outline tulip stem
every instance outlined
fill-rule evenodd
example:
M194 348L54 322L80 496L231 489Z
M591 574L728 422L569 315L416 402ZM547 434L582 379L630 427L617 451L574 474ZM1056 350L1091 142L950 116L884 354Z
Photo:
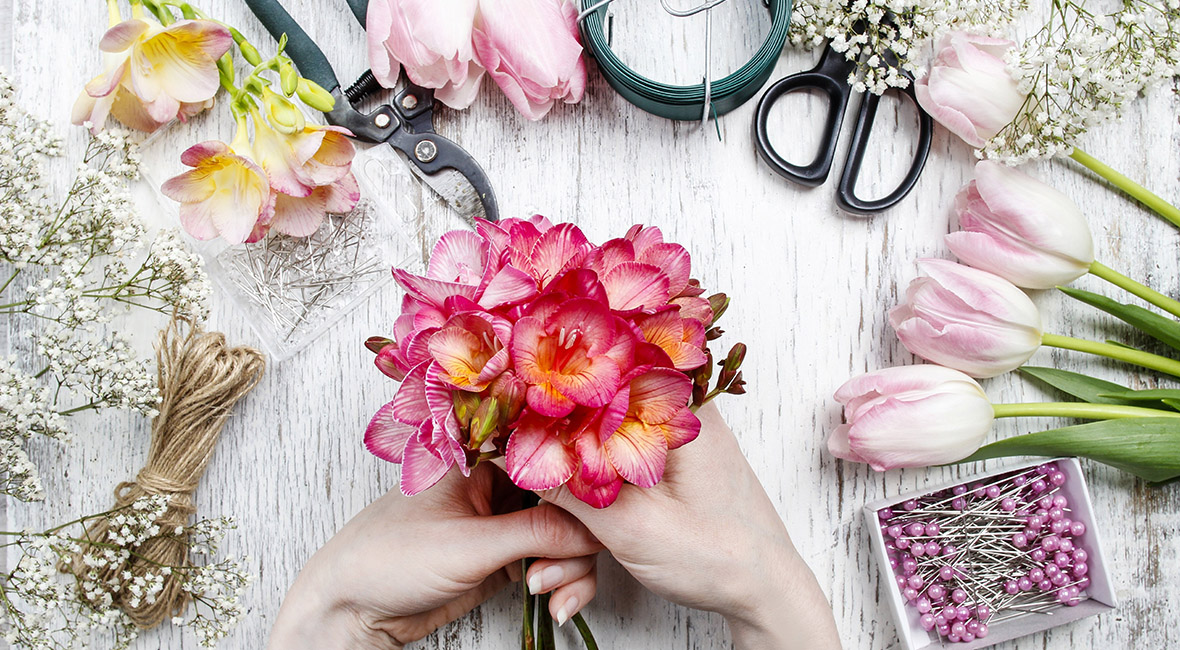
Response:
M1180 302L1136 281L1095 260L1088 269L1090 273L1162 309L1175 316L1180 317Z
M1042 345L1084 352L1122 361L1168 374L1173 376L1180 377L1180 361L1147 352L1108 343L1092 341L1048 333L1044 333L1042 337Z
M1180 209L1145 188L1087 153L1075 147L1069 156L1079 163L1088 168L1149 208L1174 225L1180 228Z
M1046 402L1044 403L1026 403L992 404L996 418L1015 417L1063 417L1093 420L1102 420L1141 417L1165 417L1180 418L1180 413L1149 408L1120 405L1073 402Z

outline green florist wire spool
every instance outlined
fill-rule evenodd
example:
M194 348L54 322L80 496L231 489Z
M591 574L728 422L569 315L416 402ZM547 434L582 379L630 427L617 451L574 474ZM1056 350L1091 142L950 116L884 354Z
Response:
M631 103L652 114L675 120L704 120L710 117L716 118L734 109L751 98L767 81L786 42L792 7L792 0L771 0L764 2L771 16L771 28L763 44L750 60L734 72L714 81L706 73L701 83L690 85L673 85L652 80L638 73L622 61L611 48L607 33L606 8L614 0L581 0L582 11L578 16L584 44L598 63L599 69L612 87ZM706 12L706 68L709 55L711 32L708 11L727 0L708 0L698 6L680 11L670 6L670 0L661 0L664 10L676 17L684 17L702 12ZM620 0L630 2L644 0Z

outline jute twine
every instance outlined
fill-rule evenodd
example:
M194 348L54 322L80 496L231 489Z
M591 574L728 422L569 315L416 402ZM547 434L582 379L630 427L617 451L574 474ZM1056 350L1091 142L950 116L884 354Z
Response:
M182 320L175 318L159 335L156 347L158 382L162 400L152 425L150 450L146 464L138 473L135 480L120 483L115 490L115 508L124 507L147 495L168 495L170 507L158 521L162 533L142 543L124 565L109 565L98 571L99 582L114 580L125 584L124 571L140 577L149 571L158 575L160 566L190 567L187 536L173 534L177 526L185 526L196 510L191 498L212 456L222 428L234 405L258 383L265 369L264 354L250 347L228 347L222 333L201 331L198 325L187 323L187 335L180 332ZM182 588L183 576L174 571L164 579L164 587L152 604L143 599L132 607L131 596L122 589L115 602L138 627L146 629L182 612L189 598ZM103 541L108 540L108 518L99 518L88 530L88 539ZM65 569L81 577L94 570L83 563L84 548Z

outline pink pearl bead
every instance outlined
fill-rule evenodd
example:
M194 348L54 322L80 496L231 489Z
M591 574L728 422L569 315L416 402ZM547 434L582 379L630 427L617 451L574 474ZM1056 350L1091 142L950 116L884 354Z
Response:
M1053 470L1051 468L1052 466L1048 463L1039 465L1036 469L1036 473L1039 475L1044 475L1049 473Z
M998 498L1001 493L1001 488L997 485L992 485L987 487L985 493L988 498L993 499Z
M1012 497L1007 497L1001 500L1000 505L1001 510L1005 512L1011 512L1015 511L1016 507L1016 502Z
M912 537L919 536L923 535L925 531L925 527L923 524L915 522L910 524L906 528L906 533Z
M1049 519L1052 521L1056 521L1061 520L1064 516L1064 512L1060 507L1055 507L1049 510Z
M977 632L979 628L980 622L977 620L972 619L972 620L966 622L966 629L968 633L973 634Z
M918 505L917 500L911 499L904 502L902 506L905 511L912 511L917 509Z
M1077 537L1084 535L1086 531L1086 527L1084 523L1080 521L1072 521L1070 525L1070 532L1072 536Z
M945 624L940 626L936 626L936 630L940 636L949 638L949 634L950 628L949 624Z
M1020 591L1025 592L1030 591L1033 587L1033 583L1029 578L1025 576L1018 579L1017 584Z
M1050 552L1056 551L1059 547L1059 539L1055 536L1048 536L1041 540L1041 546L1045 551Z
M1051 580L1046 578L1038 582L1037 586L1039 590L1047 592L1053 589L1053 584Z
M1034 494L1039 494L1043 492L1048 488L1044 480L1038 478L1030 484L1030 488Z
M1013 535L1012 540L1013 545L1017 548L1026 548L1028 545L1028 536L1024 533L1017 533Z
M966 631L960 638L961 642L965 643L969 643L975 640L976 636L969 631Z
M942 548L942 554L945 556L954 555L958 552L958 548L953 545L948 545Z
M1059 550L1066 553L1070 553L1074 549L1074 545L1072 541L1068 539L1062 539L1059 545Z
M934 541L929 541L925 546L925 551L927 556L937 556L941 549L938 543Z
M1049 509L1053 507L1053 500L1051 496L1045 496L1040 498L1037 504L1040 509L1048 511Z
M907 586L902 590L902 594L904 598L908 601L913 601L917 599L918 595L918 591L916 589Z
M907 557L902 560L902 564L903 572L905 576L909 576L915 573L917 569L917 562L911 557Z
M979 629L976 633L977 638L984 638L989 634L989 629L986 623L980 623Z
M880 519L883 521L893 518L894 514L891 508L884 508L878 511L879 520Z
M980 623L984 622L991 617L991 608L987 605L979 605L976 609L976 615L978 618Z
M895 539L901 537L903 534L903 528L899 525L895 524L890 526L886 529L887 534Z
M934 617L935 622L938 627L946 626L947 624L946 618L944 614L940 613Z
M1016 580L1008 579L1004 584L1004 591L1010 595L1014 595L1019 593L1019 588L1018 584Z
M954 578L954 570L949 566L943 566L939 568L939 578L944 581L948 581Z
M1055 507L1062 508L1066 508L1068 505L1068 500L1064 495L1060 494L1055 494L1053 498L1053 503Z
M1086 589L1090 584L1090 580L1088 577L1084 577L1079 580L1075 586L1080 590Z
M907 579L907 583L909 587L916 589L920 589L924 586L924 582L923 578L919 575L912 575Z
M923 596L918 599L916 603L916 607L920 613L924 614L929 613L932 609L932 605L929 598L925 596Z
M962 637L962 635L966 633L966 628L964 624L960 622L955 622L951 627L951 635L954 636Z
M951 600L956 603L960 604L966 601L967 597L967 593L961 588L955 588L951 593Z
M1036 562L1044 562L1046 558L1046 554L1044 550L1040 548L1034 548L1029 554L1031 559Z
M921 543L915 543L911 545L910 550L911 554L916 558L919 558L925 555L925 545Z
M942 585L934 584L928 589L928 593L931 599L935 601L941 601L946 595L946 589Z
M1038 583L1044 579L1045 575L1044 571L1039 567L1035 567L1029 571L1028 575L1029 579L1035 583Z
M958 643L962 641L961 636L957 635L952 632L952 633L947 636L947 640L952 643Z
M896 576L895 581L899 589L903 589L907 586L906 577L902 576Z
M1085 563L1078 563L1074 565L1072 572L1075 577L1079 578L1086 575L1088 572L1088 565Z
M910 545L910 540L905 537L900 537L895 540L896 546L900 549L907 549Z
M1051 521L1050 529L1053 534L1060 535L1066 531L1067 527L1066 522L1062 520Z
M1033 515L1028 518L1026 525L1031 528L1038 530L1044 526L1045 522L1044 518L1038 515Z
M1071 564L1072 558L1064 552L1058 551L1054 556L1053 560L1056 565L1064 569Z
M936 622L935 617L927 613L920 616L919 623L923 630L929 631L934 629Z
M966 621L971 617L971 613L970 608L961 605L957 609L957 614L956 618L961 621Z
M1013 478L1013 484L1018 487L1023 486L1027 483L1028 479L1026 475L1020 475Z
M952 500L952 508L956 510L965 510L967 506L966 500L962 497L959 497Z
M962 495L966 493L968 489L965 485L956 486L952 489L952 493L957 496Z
M1066 481L1066 476L1063 472L1057 471L1049 474L1049 479L1051 484L1055 486L1062 486Z
M939 535L941 531L940 525L936 522L932 522L925 526L925 535L931 537L935 537Z
M1052 578L1052 582L1055 586L1060 587L1065 585L1070 581L1067 575L1063 573L1060 573Z
M1073 552L1072 557L1075 562L1082 563L1088 561L1088 554L1086 550L1082 548L1076 548Z

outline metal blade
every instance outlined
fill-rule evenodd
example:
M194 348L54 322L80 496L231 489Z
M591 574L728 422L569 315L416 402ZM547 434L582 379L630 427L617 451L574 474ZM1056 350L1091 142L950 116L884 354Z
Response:
M454 169L445 168L434 174L427 174L423 172L404 155L400 150L399 154L412 172L438 195L443 201L464 219L474 225L474 219L487 217L482 201L474 187L463 174Z

